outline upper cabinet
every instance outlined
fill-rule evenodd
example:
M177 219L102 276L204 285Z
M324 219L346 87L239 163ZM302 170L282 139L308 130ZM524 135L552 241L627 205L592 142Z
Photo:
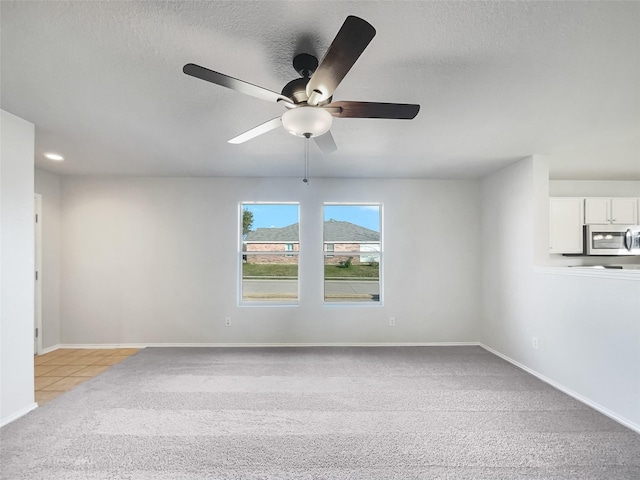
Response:
M610 198L587 198L585 201L585 224L605 224L610 223Z
M616 224L626 224L635 225L639 223L638 218L638 198L611 198L611 223Z
M582 232L583 218L583 198L563 197L557 197L555 198L550 198L550 253L571 253L578 254L583 252L583 236Z
M638 224L638 198L624 198L620 197L612 198L598 198L585 198L585 224L629 224L633 225Z

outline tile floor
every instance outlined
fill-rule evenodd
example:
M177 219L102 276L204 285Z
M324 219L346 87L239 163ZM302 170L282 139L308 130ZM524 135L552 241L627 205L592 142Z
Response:
M105 371L111 366L116 364L136 353L139 349L133 348L107 349L72 349L62 348L46 354L35 357L35 401L41 405L72 389L76 386Z

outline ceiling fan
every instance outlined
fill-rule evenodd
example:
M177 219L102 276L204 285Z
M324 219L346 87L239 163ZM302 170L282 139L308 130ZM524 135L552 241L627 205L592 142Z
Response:
M282 126L290 133L294 135L313 139L323 153L331 153L337 149L335 142L329 130L334 117L349 118L414 119L421 106L414 104L407 104L353 101L331 101L334 91L376 34L374 27L364 20L355 16L348 16L330 46L321 62L315 57L308 54L298 54L293 61L293 67L302 76L291 81L278 93L191 63L185 65L182 70L185 74L268 101L281 103L288 109L284 114L255 127L231 139L228 143L239 144Z

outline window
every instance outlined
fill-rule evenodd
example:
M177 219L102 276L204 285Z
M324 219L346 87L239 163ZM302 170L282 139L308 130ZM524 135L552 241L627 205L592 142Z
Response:
M255 304L298 304L299 293L298 278L299 232L299 205L278 203L241 203L240 208L242 224L241 237L241 248L239 253L240 277L239 293L240 303L244 305Z
M380 275L383 255L381 229L382 204L324 204L324 299L325 303L335 303L382 304Z
M330 258L334 256L332 255L328 255L331 254L334 252L334 244L332 243L326 243L325 241L324 251L328 254L324 256L327 258Z

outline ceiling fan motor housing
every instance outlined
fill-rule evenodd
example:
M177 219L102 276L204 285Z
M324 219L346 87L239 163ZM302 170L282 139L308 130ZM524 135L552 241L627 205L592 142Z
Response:
M295 79L286 84L282 90L282 95L291 99L295 104L306 103L308 99L306 88L310 78L318 67L318 59L312 55L304 53L295 56L293 60L293 68L303 77Z
M282 95L291 99L295 104L306 103L308 99L308 96L306 92L306 86L309 81L309 77L305 78L298 78L293 80L286 84L282 90Z

